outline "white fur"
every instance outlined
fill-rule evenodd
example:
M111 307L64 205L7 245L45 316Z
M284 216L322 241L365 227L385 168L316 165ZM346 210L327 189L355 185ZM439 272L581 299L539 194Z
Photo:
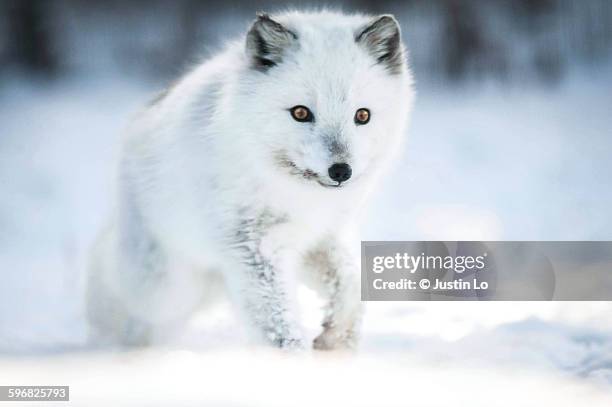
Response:
M147 109L132 124L123 141L117 207L111 226L101 233L94 254L89 283L89 317L96 334L126 344L147 344L185 319L225 285L257 337L279 347L299 347L303 345L297 321L293 318L292 293L296 279L302 278L318 287L328 302L322 333L315 341L315 347L324 349L355 345L361 310L359 287L358 238L354 233L358 216L374 183L401 146L413 97L410 72L392 75L355 42L355 33L373 18L324 12L308 14L295 12L272 17L298 35L299 46L284 55L283 62L263 73L250 67L244 38L228 46L225 51L196 68ZM342 188L330 188L296 174L278 163L280 151L299 168L319 173L319 180L330 184L326 169L337 160L321 140L331 135L346 145L353 176ZM293 121L288 109L296 105L308 106L315 115L315 124ZM356 109L367 107L373 114L369 123L358 127L353 120Z

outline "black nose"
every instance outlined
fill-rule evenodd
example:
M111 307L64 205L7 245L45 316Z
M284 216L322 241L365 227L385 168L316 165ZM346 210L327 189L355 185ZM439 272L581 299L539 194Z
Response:
M340 183L347 181L352 176L352 170L349 164L343 163L337 163L328 168L328 173L331 179Z

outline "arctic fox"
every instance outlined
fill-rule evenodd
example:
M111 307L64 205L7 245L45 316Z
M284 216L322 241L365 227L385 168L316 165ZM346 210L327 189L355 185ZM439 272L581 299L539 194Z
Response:
M259 14L244 37L192 71L149 105L131 124L122 142L116 208L111 224L97 239L88 282L88 316L95 336L126 345L147 345L187 319L208 298L225 287L256 338L281 349L306 347L295 317L295 282L302 281L317 289L326 302L321 331L312 344L317 349L351 348L356 345L361 317L357 224L358 216L376 180L401 147L413 99L412 76L406 64L398 23L392 15L370 16L322 12L291 12L272 16Z

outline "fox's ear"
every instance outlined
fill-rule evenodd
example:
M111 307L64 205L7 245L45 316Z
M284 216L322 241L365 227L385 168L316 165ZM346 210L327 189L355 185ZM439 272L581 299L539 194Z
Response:
M273 20L266 14L260 13L247 34L246 43L246 49L247 55L250 59L253 68L264 72L281 62L286 51L297 42L297 35L279 23Z
M400 38L401 38L400 29L398 22L392 15L381 15L374 19L365 26L356 31L355 41L374 57L378 63L384 65L390 73L395 74L400 73L404 64L403 49Z

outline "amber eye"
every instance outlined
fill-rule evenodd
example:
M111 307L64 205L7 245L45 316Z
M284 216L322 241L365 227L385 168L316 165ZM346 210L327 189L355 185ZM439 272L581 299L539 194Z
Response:
M363 125L368 123L370 119L370 111L365 108L361 108L356 111L354 119L355 123L359 125Z
M307 107L303 106L296 106L290 109L290 111L292 116L296 121L301 122L310 122L314 121L314 117L310 110Z

